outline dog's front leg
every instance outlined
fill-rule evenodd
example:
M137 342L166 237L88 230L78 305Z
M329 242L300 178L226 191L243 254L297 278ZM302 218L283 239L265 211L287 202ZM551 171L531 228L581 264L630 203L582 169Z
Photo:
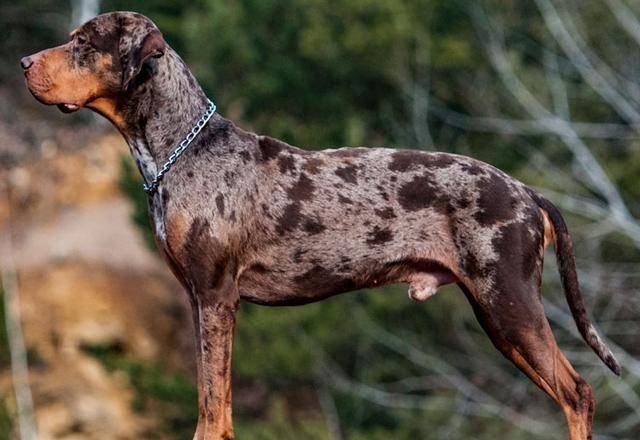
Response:
M195 440L229 440L234 438L232 419L231 374L231 359L235 316L238 306L238 294L234 287L229 289L201 291L197 294L198 322L200 332L199 363L199 371L201 378L199 382L199 416L198 427Z

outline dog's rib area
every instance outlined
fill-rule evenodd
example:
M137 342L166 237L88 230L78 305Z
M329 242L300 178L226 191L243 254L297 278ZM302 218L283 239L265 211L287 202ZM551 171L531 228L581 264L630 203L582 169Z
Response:
M254 303L273 306L284 305L300 305L318 301L337 294L361 289L372 288L401 283L408 284L410 298L419 301L423 301L434 294L440 286L457 282L457 278L449 269L434 261L407 260L383 264L383 267L370 267L368 272L355 272L350 276L339 277L334 275L328 270L316 268L302 275L298 281L303 286L301 291L297 289L285 290L282 286L286 286L286 274L277 268L271 269L260 263L256 263L242 272L239 282L241 299Z
M435 293L440 285L472 278L480 284L490 285L493 277L485 268L495 264L499 257L494 245L509 225L524 223L528 198L522 198L522 185L490 166L466 157L447 154L385 149L345 149L311 152L298 149L268 138L260 138L261 167L265 180L259 227L264 233L242 261L238 281L241 294L248 300L265 304L314 301L342 292L396 283L409 283L411 298L423 300ZM437 269L410 269L416 263L437 265Z

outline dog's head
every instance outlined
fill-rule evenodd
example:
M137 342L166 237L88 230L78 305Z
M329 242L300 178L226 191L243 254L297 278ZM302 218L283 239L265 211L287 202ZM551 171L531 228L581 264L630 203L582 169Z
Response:
M117 99L130 93L138 86L143 83L154 73L156 58L162 57L166 49L166 44L160 32L151 20L140 14L129 12L113 12L97 16L70 33L70 41L65 44L22 58L21 63L29 90L41 103L58 106L63 112L71 112L86 106L103 113L111 113Z

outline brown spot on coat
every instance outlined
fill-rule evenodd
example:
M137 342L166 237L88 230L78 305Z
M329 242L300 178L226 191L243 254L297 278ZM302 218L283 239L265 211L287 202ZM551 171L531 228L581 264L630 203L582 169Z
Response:
M291 187L286 191L290 199L297 202L303 201L307 201L312 199L314 190L315 188L313 184L312 180L307 177L306 174L302 173L299 178L297 182Z
M169 191L165 188L163 188L162 191L162 201L164 206L166 207L171 197L171 195Z
M292 258L295 263L299 263L302 262L303 258L302 257L306 254L307 250L305 249L297 249L294 253Z
M520 268L521 277L511 273L510 275L518 279L529 280L536 272L537 267L536 264L540 259L541 249L544 244L543 230L544 226L542 216L536 207L527 208L526 219L523 223L518 222L512 223L502 227L498 236L493 239L492 244L499 257L498 265L502 267ZM536 232L532 235L530 232L530 228ZM539 272L538 276L542 276Z
M251 159L251 157L250 153L246 150L243 150L239 152L239 154L241 158L244 163L248 163Z
M387 207L383 209L374 209L374 213L378 216L383 219L391 219L396 218L396 215L392 207Z
M307 219L303 225L303 229L311 235L315 235L323 232L326 228L318 219L308 218Z
M296 250L293 254L293 259L294 263L300 263L302 262L302 258L307 252L307 250L305 249L296 249Z
M280 172L284 174L288 172L292 172L295 171L295 162L292 156L288 155L280 155L278 159L278 163L280 171Z
M247 267L246 271L250 271L262 274L268 272L267 268L263 263L259 262L255 262L253 263Z
M224 197L220 192L215 199L217 208L221 216L224 216L225 207L224 204Z
M389 201L389 196L385 189L382 186L378 185L376 187L378 190L380 195L385 201Z
M279 153L287 147L285 143L267 136L262 136L259 140L259 148L261 153L261 157L262 161L268 161L273 159L277 157Z
M358 157L366 153L368 150L367 148L359 147L345 147L337 150L328 152L328 155L335 157L344 158L349 158Z
M433 186L431 175L427 173L415 177L410 181L401 186L398 192L398 199L401 206L406 210L412 212L431 207L440 205L441 200L437 190Z
M353 165L346 165L348 166L341 167L335 170L335 174L343 180L348 183L355 184L357 183L357 166Z
M307 160L306 160L303 166L303 169L308 172L315 175L319 173L320 169L321 166L324 165L324 161L322 159L316 158L311 158Z
M454 159L449 155L442 153L429 153L413 150L396 150L392 155L392 160L389 165L389 170L394 171L405 172L411 169L418 169L420 166L425 167L444 167L453 163Z
M474 217L482 226L489 226L512 217L517 200L514 197L511 190L505 181L504 178L496 173L492 173L488 179L484 179L482 184L478 185L480 195L477 202L479 210L475 213Z
M224 249L218 239L212 235L209 222L205 219L198 217L192 221L183 246L180 252L181 271L186 272L185 278L191 281L197 290L211 290L215 291L219 286L222 280L225 270L233 270L233 262L224 255Z
M472 278L483 278L487 277L490 273L490 268L482 264L478 259L474 253L468 253L460 258L459 266Z
M366 242L371 245L380 245L389 242L393 240L393 234L390 229L384 228L385 229L375 226L373 230L369 233L369 237Z
M302 216L300 212L300 203L292 203L285 208L282 215L278 220L278 224L276 226L276 231L279 235L283 235L287 232L293 231L300 223L302 219Z
M483 173L483 169L477 164L473 163L466 163L462 162L459 167L468 174L473 175L479 175Z
M338 194L338 199L341 204L353 204L353 201L350 199L340 194Z

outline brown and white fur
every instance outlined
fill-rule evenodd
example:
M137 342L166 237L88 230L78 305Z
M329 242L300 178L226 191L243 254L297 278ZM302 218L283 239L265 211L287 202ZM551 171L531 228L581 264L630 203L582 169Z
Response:
M160 183L159 189L149 197L149 208L157 243L167 262L190 296L197 339L199 415L195 439L232 439L230 367L235 316L240 299L269 306L311 303L343 292L398 283L407 283L410 297L421 302L436 293L439 286L456 282L468 298L478 319L496 347L559 405L567 418L570 440L591 439L595 400L589 385L581 378L557 346L539 298L544 250L553 243L568 303L582 336L609 368L619 375L621 369L589 321L580 294L570 236L558 210L538 193L492 166L464 156L396 149L352 148L307 152L266 136L245 132L217 113ZM206 96L183 61L165 42L156 26L148 18L131 12L114 12L96 17L73 32L68 43L21 59L28 87L37 99L67 112L87 107L109 119L125 138L147 183L206 108Z

